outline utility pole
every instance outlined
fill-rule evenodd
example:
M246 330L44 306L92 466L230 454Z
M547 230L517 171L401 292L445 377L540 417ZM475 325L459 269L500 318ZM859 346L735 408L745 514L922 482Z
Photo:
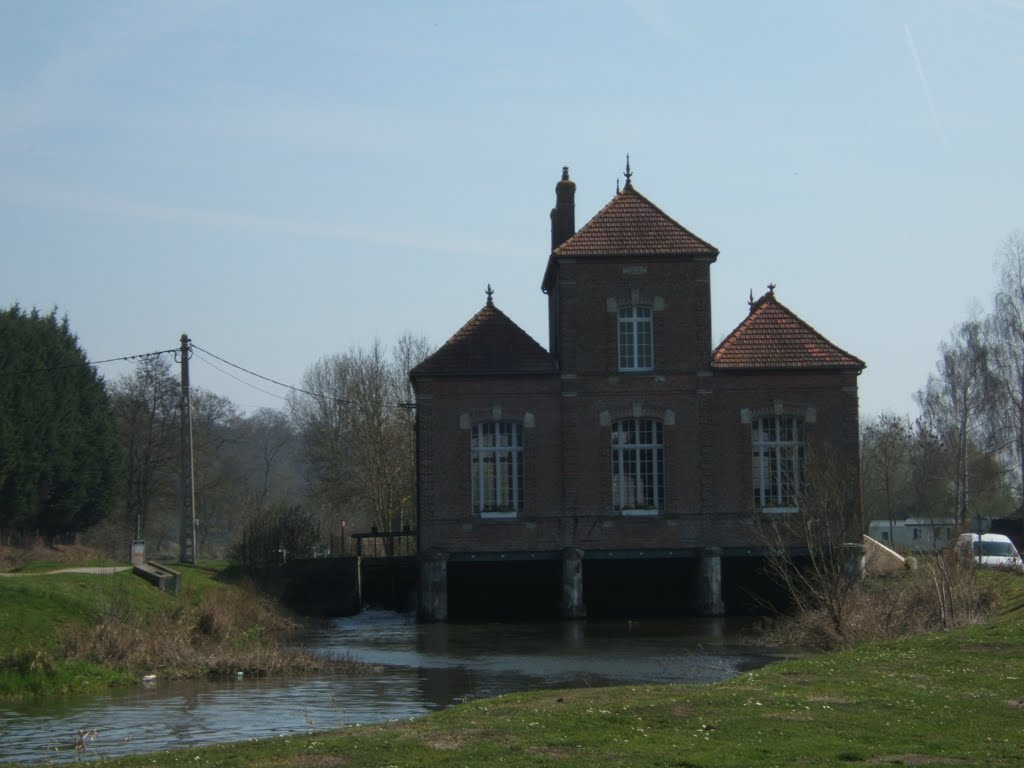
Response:
M179 498L179 511L180 531L179 542L180 562L195 564L197 557L197 529L194 499L194 480L191 407L189 376L190 341L187 334L182 334L180 351L181 379L180 413L181 423L181 452Z

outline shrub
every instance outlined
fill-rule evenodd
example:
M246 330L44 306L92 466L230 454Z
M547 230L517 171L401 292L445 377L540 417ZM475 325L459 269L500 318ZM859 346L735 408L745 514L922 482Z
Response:
M231 556L232 560L246 567L256 567L282 563L291 558L308 557L319 542L318 525L314 517L301 507L281 503L257 510L244 523L239 540L232 547Z
M762 641L774 644L829 650L871 641L893 639L982 622L990 616L994 603L992 589L980 580L970 562L954 555L923 556L919 567L892 575L868 580L857 585L845 600L841 633L825 607L810 608L776 619L765 632Z

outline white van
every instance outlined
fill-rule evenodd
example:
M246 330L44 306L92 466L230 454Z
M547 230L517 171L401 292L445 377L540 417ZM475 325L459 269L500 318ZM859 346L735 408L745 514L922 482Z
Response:
M991 533L963 533L959 537L956 547L957 551L967 554L981 567L998 568L1012 570L1018 572L1024 572L1024 567L1019 554L1010 539L1006 535Z

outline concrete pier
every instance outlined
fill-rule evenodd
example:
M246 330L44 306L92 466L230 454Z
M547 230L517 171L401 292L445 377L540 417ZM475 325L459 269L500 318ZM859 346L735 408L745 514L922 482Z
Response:
M420 567L419 606L418 612L420 621L429 622L443 622L448 620L448 579L447 566L449 554L440 550L434 549L421 554Z
M583 571L582 567L584 554L583 550L573 547L568 547L563 549L561 553L562 567L562 581L561 618L566 619L580 619L586 617L586 609L583 600Z
M701 551L699 581L698 610L701 615L708 616L720 616L725 614L725 608L722 596L722 560L723 550L719 547L706 547Z

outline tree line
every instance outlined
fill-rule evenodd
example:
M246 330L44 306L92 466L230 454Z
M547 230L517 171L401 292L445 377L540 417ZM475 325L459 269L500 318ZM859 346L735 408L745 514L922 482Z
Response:
M399 530L414 523L414 413L407 371L432 351L426 339L405 334L390 352L382 343L323 358L312 365L280 409L262 409L246 415L229 399L195 386L191 392L195 506L199 522L199 556L220 558L233 552L254 559L271 559L286 548L299 557L343 546L346 532ZM0 313L0 544L80 540L124 557L133 538L145 539L149 555L177 556L181 459L181 392L175 362L168 353L142 357L131 372L107 383L89 363L66 319L14 306ZM269 541L256 541L259 530Z
M978 516L995 518L1020 514L1024 504L1024 231L1017 230L1007 237L996 253L997 281L988 311L975 310L968 319L957 325L940 345L935 370L914 397L921 413L915 418L892 413L880 414L862 421L862 477L866 518L894 521L910 517L954 520L966 527Z

